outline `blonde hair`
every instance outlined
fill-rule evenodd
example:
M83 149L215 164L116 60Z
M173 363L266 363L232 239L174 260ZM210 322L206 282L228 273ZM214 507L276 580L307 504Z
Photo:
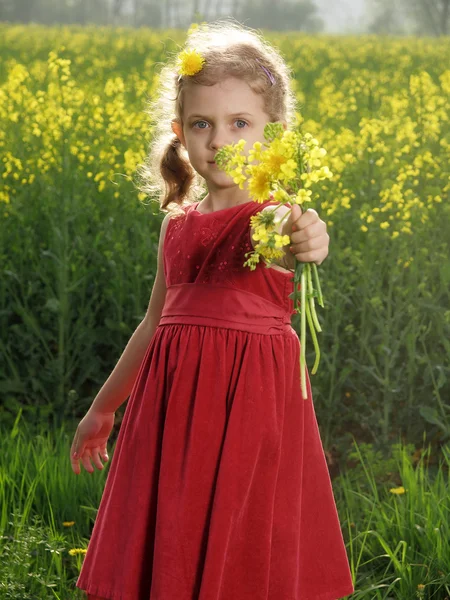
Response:
M254 92L262 96L264 109L271 122L285 120L289 127L294 126L296 100L291 84L291 71L280 54L255 31L245 28L242 24L221 20L189 29L184 49L197 51L204 57L205 63L199 72L191 76L180 76L177 71L176 56L162 67L159 79L159 87L156 98L149 100L145 111L153 123L153 135L145 161L137 170L139 179L138 188L147 195L158 197L161 211L176 211L181 206L198 200L206 190L205 180L192 167L185 149L171 127L172 119L182 124L183 102L186 89L190 84L211 86L231 76L246 81ZM271 73L275 81L273 86L265 69Z

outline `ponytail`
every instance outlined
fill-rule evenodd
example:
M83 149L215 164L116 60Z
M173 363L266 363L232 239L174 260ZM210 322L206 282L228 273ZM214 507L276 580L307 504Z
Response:
M161 209L166 208L172 201L180 206L188 195L195 178L195 172L189 161L181 155L182 149L181 142L178 137L174 137L167 146L161 157L160 164L160 172L165 184L165 196L161 204Z

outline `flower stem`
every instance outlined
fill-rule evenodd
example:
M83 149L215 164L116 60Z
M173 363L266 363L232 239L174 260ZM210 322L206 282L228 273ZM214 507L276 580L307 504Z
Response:
M301 277L301 337L300 366L301 382L302 398L307 400L306 373L306 312L305 308L306 304L306 274L304 270L302 270Z
M312 318L314 322L314 325L317 331L321 332L322 330L319 322L317 316L315 308L314 293L312 280L311 267L311 263L307 263L307 272L308 290L310 307Z
M316 358L311 373L314 374L316 373L319 365L320 359L320 350L318 342L315 328L311 312L310 304L306 303L306 314L311 334L313 341L314 348L316 353Z
M317 269L317 265L314 263L312 263L313 272L315 285L318 295L318 301L319 305L323 308L324 306L322 293ZM321 331L320 328L319 331Z

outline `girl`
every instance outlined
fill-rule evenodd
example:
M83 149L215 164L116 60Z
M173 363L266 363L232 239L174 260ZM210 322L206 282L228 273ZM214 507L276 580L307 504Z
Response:
M159 244L157 274L146 315L131 338L121 358L78 427L70 450L73 472L80 474L79 461L91 473L108 459L106 445L118 406L130 395L84 563L76 585L92 599L135 600L333 600L351 594L354 590L308 381L308 400L301 399L298 337L291 326L293 257L320 265L329 252L326 226L313 209L302 213L296 204L289 218L292 250L287 249L284 263L267 268L261 262L253 272L242 264L252 247L250 217L277 204L269 199L263 204L254 203L213 161L221 146L246 139L247 149L262 141L265 123L277 121L292 126L295 106L288 68L279 54L256 33L237 24L218 22L189 31L185 48L203 59L189 76L175 61L161 69L159 98L149 107L156 125L149 158L142 168L143 189L150 193L160 192L161 208L169 211L163 220ZM208 192L200 202L204 183Z

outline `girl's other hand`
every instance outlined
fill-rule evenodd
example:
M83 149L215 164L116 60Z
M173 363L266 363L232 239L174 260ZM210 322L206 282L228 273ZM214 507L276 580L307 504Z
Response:
M93 473L92 460L94 464L99 470L103 469L102 457L104 461L108 461L108 456L106 444L114 424L114 412L103 413L90 409L78 425L72 444L70 451L70 459L73 470L75 474L80 474L80 468L79 461L81 461L86 471Z
M303 214L299 205L294 204L290 215L292 232L287 232L291 239L291 246L290 250L297 260L303 262L313 262L317 265L320 265L328 255L330 238L327 232L327 226L325 222L319 218L318 213L313 209L307 209Z

